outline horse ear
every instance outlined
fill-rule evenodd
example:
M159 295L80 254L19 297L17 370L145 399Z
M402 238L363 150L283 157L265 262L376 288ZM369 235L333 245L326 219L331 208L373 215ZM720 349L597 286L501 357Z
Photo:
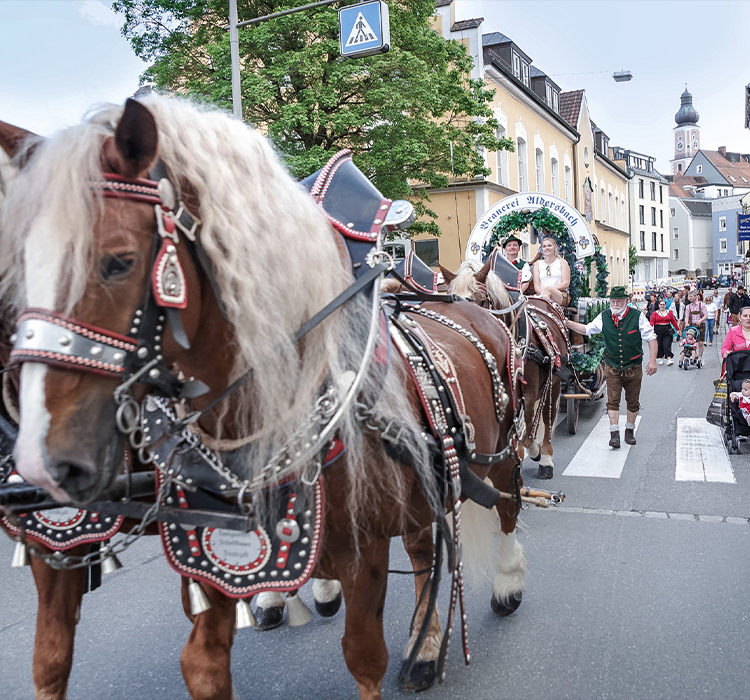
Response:
M114 142L119 156L118 163L120 174L126 177L137 177L147 172L156 159L158 144L158 133L155 120L151 112L139 102L132 99L128 99L122 116L115 131Z
M446 284L451 284L455 279L457 275L444 267L438 262L438 267L444 278Z
M481 269L475 274L475 280L481 284L485 284L488 275L491 269L492 262L492 258L490 256Z
M23 144L27 138L36 136L34 133L8 123L0 122L0 146L11 159L20 151Z

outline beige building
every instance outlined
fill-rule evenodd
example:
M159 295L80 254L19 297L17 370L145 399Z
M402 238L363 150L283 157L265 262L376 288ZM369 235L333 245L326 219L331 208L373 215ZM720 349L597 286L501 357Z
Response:
M482 78L495 93L491 106L499 125L498 136L512 139L516 145L515 152L485 153L485 161L492 173L485 178L457 179L443 190L430 190L431 207L438 215L437 222L443 235L437 239L422 235L414 240L415 251L428 262L439 260L447 268L456 269L465 257L468 238L478 219L497 202L512 194L531 191L553 195L568 202L585 215L590 229L596 235L611 266L610 284L626 284L629 235L628 175L608 157L608 138L591 122L583 91L561 93L560 88L550 77L533 65L531 57L510 38L498 32L482 34L483 19L455 21L455 0L438 0L434 27L441 35L463 42L474 60L473 79ZM525 231L523 257L530 259L537 253ZM598 202L601 191L604 203Z

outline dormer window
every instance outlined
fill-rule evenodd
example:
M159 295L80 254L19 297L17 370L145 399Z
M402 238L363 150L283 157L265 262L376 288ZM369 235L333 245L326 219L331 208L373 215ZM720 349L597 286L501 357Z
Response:
M521 61L521 72L522 70L521 78L522 82L528 87L530 86L529 77L529 65L523 61Z
M521 80L521 60L519 55L515 51L512 55L512 67L514 76Z
M698 164L696 168L697 173L702 173L702 165Z

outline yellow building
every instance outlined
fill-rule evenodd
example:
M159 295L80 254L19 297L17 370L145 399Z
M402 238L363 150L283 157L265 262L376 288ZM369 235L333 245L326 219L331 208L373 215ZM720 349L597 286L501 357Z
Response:
M512 139L516 145L516 152L485 153L485 162L491 173L487 178L457 179L444 189L430 191L431 207L438 215L437 222L443 234L438 240L424 235L414 239L415 252L429 262L437 258L449 269L456 269L465 257L468 238L478 219L497 202L514 193L532 191L553 195L568 202L585 215L592 233L596 235L608 260L612 260L611 285L626 284L629 235L627 192L627 174L608 158L607 136L590 121L584 92L561 93L559 86L543 72L532 65L532 59L508 37L498 32L482 34L483 19L455 21L455 0L438 0L434 27L441 35L463 42L475 62L471 78L483 78L488 88L496 91L491 106L499 125L498 136ZM534 258L536 250L525 231L522 257ZM600 206L597 200L600 190L604 192L604 205Z

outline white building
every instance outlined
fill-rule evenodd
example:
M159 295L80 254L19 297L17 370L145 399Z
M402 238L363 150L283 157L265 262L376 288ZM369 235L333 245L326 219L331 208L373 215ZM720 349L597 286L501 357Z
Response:
M677 196L669 196L671 237L670 242L671 253L669 266L670 274L692 276L713 275L712 214L712 204L710 200L695 198L681 198ZM671 185L673 192L676 185Z
M637 251L638 261L633 278L633 282L656 283L669 275L670 246L669 223L669 183L654 167L655 158L638 152L615 147L611 149L612 159L631 175L628 183L630 211L630 242Z

